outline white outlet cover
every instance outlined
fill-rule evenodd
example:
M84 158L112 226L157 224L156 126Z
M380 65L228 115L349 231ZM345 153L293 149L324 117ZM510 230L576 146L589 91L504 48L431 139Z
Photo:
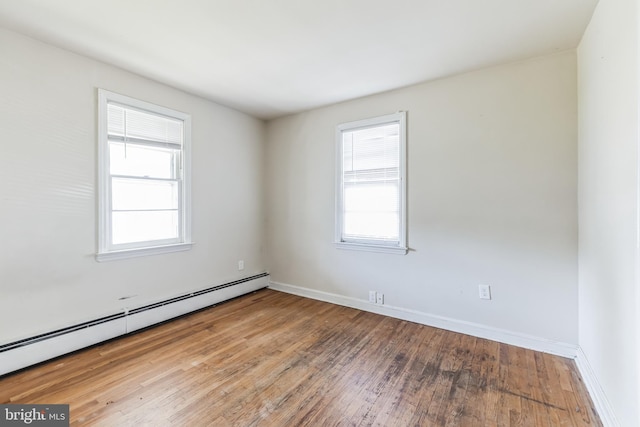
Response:
M376 291L369 291L369 302L374 303L376 303L376 298L377 300L376 293L377 295Z
M483 284L479 285L479 295L480 299L491 300L491 296L490 285L481 285Z

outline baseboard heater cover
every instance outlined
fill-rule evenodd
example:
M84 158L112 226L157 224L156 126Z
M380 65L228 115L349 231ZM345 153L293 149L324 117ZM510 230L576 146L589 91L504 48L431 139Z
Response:
M131 309L108 316L6 344L0 346L0 376L116 337L189 313L269 286L269 276L267 272L256 275L144 306Z

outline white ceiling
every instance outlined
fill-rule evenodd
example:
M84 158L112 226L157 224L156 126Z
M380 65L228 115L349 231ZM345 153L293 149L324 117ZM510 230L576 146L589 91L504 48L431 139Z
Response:
M576 48L598 0L238 0L0 0L0 25L46 42L117 66L264 119L275 117L488 66Z

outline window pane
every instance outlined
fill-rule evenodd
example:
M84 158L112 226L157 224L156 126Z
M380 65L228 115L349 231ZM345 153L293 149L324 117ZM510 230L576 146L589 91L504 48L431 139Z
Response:
M352 171L369 170L399 167L399 125L394 123L387 125L345 132L343 135L343 163L344 171Z
M399 196L400 152L399 123L394 123L343 132L343 239L361 239L399 241L400 226L399 217L400 203Z
M178 209L179 203L179 185L178 181L162 181L142 179L112 178L112 208L114 211L123 210L149 210Z
M399 214L399 189L397 183L381 183L375 184L345 186L344 215L344 228L343 233L345 238L355 238L398 241L400 229Z
M109 142L110 154L110 171L112 175L122 175L171 179L176 178L176 164L179 151L170 149L122 142Z
M353 185L370 183L389 182L397 182L399 178L399 168L387 168L383 169L378 169L359 171L344 172L344 181L345 185Z
M344 239L347 240L353 239L376 240L394 242L398 242L398 232L399 222L397 213L385 213L381 212L375 213L368 213L346 212L344 215L345 226Z
M122 244L143 241L149 241L171 239L177 239L179 236L179 220L177 211L141 211L137 212L112 212L112 228L113 244Z

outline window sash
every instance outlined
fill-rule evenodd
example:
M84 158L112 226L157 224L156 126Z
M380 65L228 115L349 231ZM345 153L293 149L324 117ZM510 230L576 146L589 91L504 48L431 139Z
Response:
M180 179L183 170L182 163L182 157L183 153L181 149L169 148L152 144L131 143L109 140L109 174L114 175L136 177L166 179ZM164 166L158 162L167 162ZM122 158L117 158L119 154Z
M160 179L113 175L111 176L112 200L112 212L121 211L177 210L179 210L181 195L181 180L175 179Z
M342 124L337 127L337 169L338 173L336 195L336 243L340 247L350 244L353 248L373 250L377 248L382 250L393 249L406 253L406 196L405 173L406 161L405 157L406 147L405 113L402 112L376 118Z

